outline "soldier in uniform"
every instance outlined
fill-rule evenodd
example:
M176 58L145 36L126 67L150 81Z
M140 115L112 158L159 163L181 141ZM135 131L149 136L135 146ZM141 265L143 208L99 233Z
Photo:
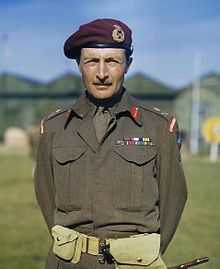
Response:
M67 39L64 46L65 57L76 60L80 70L85 90L77 101L70 108L58 110L43 120L41 126L41 133L35 175L35 186L36 196L45 220L53 239L53 243L47 259L46 269L65 269L69 268L90 269L96 268L103 269L109 268L132 269L162 269L166 268L161 256L165 251L175 232L181 216L186 200L186 188L185 179L180 159L178 132L176 119L158 109L150 108L139 103L131 97L123 86L124 77L132 61L132 42L131 31L127 25L120 21L112 19L99 19L80 26L78 30Z

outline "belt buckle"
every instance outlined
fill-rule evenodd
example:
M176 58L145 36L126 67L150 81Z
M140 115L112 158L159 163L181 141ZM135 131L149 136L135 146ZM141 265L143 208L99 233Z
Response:
M105 252L104 250L106 246L106 240L104 239L100 239L99 242L99 247L98 262L101 264L105 264Z
M106 261L107 263L108 264L112 264L114 261L114 259L110 252L110 243L107 243L105 239L100 239L99 242L99 251L98 260L100 264L105 264Z

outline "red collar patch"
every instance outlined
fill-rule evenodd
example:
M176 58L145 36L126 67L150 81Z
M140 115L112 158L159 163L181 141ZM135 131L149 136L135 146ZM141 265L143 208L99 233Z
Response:
M141 114L138 107L134 105L133 105L130 110L131 115L135 121L139 121L140 119Z

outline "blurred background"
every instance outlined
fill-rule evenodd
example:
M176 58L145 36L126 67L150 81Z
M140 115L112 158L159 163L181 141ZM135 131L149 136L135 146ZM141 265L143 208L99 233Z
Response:
M159 108L163 111L172 113L178 120L183 144L182 148L183 164L186 173L189 192L189 199L179 228L165 256L168 265L173 265L202 256L210 256L210 262L197 268L220 269L220 234L219 230L220 220L219 200L220 184L219 180L220 168L219 150L220 136L220 32L220 2L216 0L209 1L203 0L168 1L154 0L119 0L115 1L87 0L58 1L40 0L0 0L0 167L1 171L0 184L0 232L2 241L0 245L0 269L11 269L15 268L32 269L42 269L50 240L47 230L35 201L32 175L39 135L39 122L46 115L75 101L84 89L75 62L66 59L63 54L63 44L66 38L81 25L97 18L113 18L121 20L128 24L133 31L134 59L126 78L125 85L131 94L149 106Z

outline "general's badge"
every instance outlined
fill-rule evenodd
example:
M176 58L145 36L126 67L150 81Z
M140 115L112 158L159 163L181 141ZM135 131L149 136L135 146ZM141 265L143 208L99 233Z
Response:
M112 31L112 37L114 41L119 42L119 43L124 41L125 37L125 35L123 29L122 30L121 26L117 25L112 25L116 28Z

